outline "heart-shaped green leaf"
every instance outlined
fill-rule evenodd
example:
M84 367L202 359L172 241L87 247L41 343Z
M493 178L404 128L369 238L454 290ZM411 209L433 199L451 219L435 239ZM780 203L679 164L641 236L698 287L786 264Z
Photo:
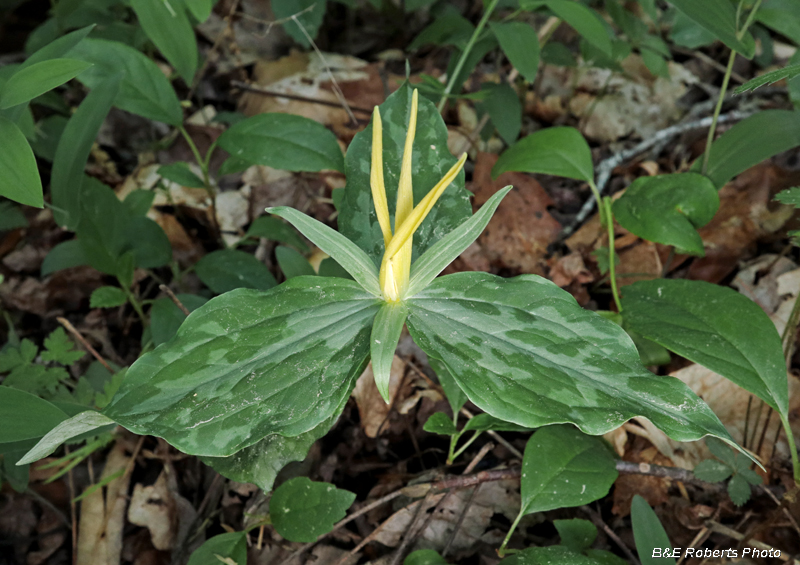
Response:
M634 181L622 196L613 203L614 217L621 226L638 236L650 241L670 245L692 254L704 256L703 242L696 230L710 222L719 207L719 196L714 184L705 176L695 173L677 173L668 175L640 177Z
M266 292L240 288L215 298L193 312L182 325L174 339L138 359L129 369L121 387L104 413L133 432L159 436L188 454L226 457L273 434L295 437L312 429L332 416L349 394L368 359L370 330L381 302L348 279L318 277L297 277Z
M371 196L370 181L372 137L372 123L355 136L348 149L345 162L347 182L338 222L340 232L364 250L377 266L384 251L384 242ZM434 104L420 96L415 140L413 145L412 176L414 203L417 204L457 161L450 153L447 143L448 135L446 126ZM387 201L393 225L401 162L411 109L412 87L406 82L380 106L383 129L383 159ZM464 187L464 175L463 170L445 191L413 236L413 257L417 257L434 243L468 219L472 212L468 193Z
M769 318L757 304L732 289L704 282L676 279L661 279L652 281L641 281L626 287L622 301L625 324L632 330L690 360L709 368L756 395L785 416L788 410L788 385L780 337Z
M525 137L505 151L496 162L492 170L492 177L496 178L504 172L513 171L546 174L593 182L594 174L590 149L580 132L574 128L563 126L540 130Z
M270 500L270 518L275 529L285 538L297 542L315 542L318 536L330 532L336 522L342 519L355 499L355 493L337 488L333 484L322 482L313 482L305 477L297 477L286 482L276 489Z
M728 433L706 404L678 379L653 375L642 366L635 345L620 327L592 312L582 309L571 295L541 277L529 275L506 279L483 273L460 273L439 278L424 291L408 301L410 314L406 322L412 337L429 356L441 360L472 402L493 416L528 427L537 427L553 423L572 422L588 433L596 435L612 430L634 416L644 416L674 439L688 442L710 434L732 442Z

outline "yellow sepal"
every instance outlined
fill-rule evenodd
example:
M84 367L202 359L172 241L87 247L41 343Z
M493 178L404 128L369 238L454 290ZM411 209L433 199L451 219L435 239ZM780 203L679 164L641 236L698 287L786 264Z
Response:
M378 107L375 107L373 114L373 128L371 162L370 183L372 196L379 224L383 235L385 246L388 246L392 238L391 225L385 188L382 155L382 123L380 113Z

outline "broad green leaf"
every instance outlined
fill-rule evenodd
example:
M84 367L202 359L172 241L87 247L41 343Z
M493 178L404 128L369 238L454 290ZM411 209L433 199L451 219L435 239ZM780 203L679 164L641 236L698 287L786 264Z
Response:
M568 47L561 43L553 41L549 41L541 50L541 59L546 64L557 66L568 67L572 68L577 67L577 61Z
M3 424L0 428L0 443L8 443L41 438L61 422L67 419L67 414L49 402L27 392L6 386L0 386L0 411L3 415Z
M719 189L735 176L766 159L800 145L800 111L776 110L765 110L747 118L732 127L716 140L712 145L706 174ZM693 171L699 172L702 159L701 156L692 167Z
M187 565L247 565L247 547L246 532L228 532L230 533L219 534L207 540L197 549L192 553L188 561Z
M318 274L320 276L345 278L353 280L353 278L341 265L332 258L329 257L322 260L319 265Z
M733 3L728 0L705 0L701 3L695 0L669 0L673 5L696 23L711 33L730 48L736 51L748 59L752 57L755 51L755 43L749 32L741 40L738 36L736 10Z
M43 208L43 191L34 154L23 133L17 125L0 115L0 195L25 205L33 206Z
M197 21L199 23L204 23L209 18L215 4L216 4L216 0L184 0L184 3L187 9Z
M613 455L603 444L602 439L586 435L570 425L545 426L533 434L526 445L521 472L521 515L558 508L579 506L601 498L607 494L618 475Z
M466 221L428 248L417 261L412 264L407 295L412 297L424 289L455 259L480 236L502 200L513 188L509 185L498 191L485 203L479 211Z
M496 178L503 172L514 171L555 175L590 182L594 179L592 159L588 144L578 130L572 127L561 126L547 128L526 136L504 152L492 168L492 177Z
M119 90L120 82L123 75L119 73L106 79L95 86L82 102L65 127L54 156L51 177L51 194L54 217L57 224L74 231L80 220L85 166L94 141L105 118L108 113Z
M540 46L538 36L534 28L527 23L517 22L502 23L498 22L490 22L489 25L504 53L511 63L528 82L533 83L538 73Z
M286 481L274 491L270 500L270 518L274 527L279 534L290 541L307 543L316 541L317 537L331 531L335 523L343 518L356 497L355 493L340 489L329 483L312 481L305 477L298 477Z
M637 494L633 498L631 506L631 519L636 547L640 561L642 565L675 565L675 560L671 557L666 557L662 554L668 549L672 552L672 545L658 517L643 497Z
M467 397L453 378L444 364L436 358L429 358L429 363L431 367L435 372L441 386L444 391L453 414L457 414L467 401Z
M634 331L674 352L723 376L762 399L785 417L788 410L788 385L780 337L770 319L757 304L732 289L700 281L673 279L661 279L652 281L641 281L626 287L622 301L625 324Z
M113 420L96 411L90 410L79 413L69 419L65 419L53 427L16 465L22 465L35 462L51 454L64 442L88 432L114 424Z
M514 143L519 136L522 122L522 106L516 91L507 84L490 84L483 85L484 90L488 91L488 95L481 104L490 117L494 126L502 139L509 145Z
M336 278L298 277L266 292L240 288L211 300L188 317L172 340L138 359L129 369L120 389L104 413L135 433L160 436L187 454L226 457L271 435L298 436L331 417L351 391L368 358L370 329L381 302L351 281Z
M580 36L601 51L610 56L612 52L612 46L608 31L603 21L596 12L578 2L571 0L546 0L547 7L555 13L561 19L576 30Z
M151 208L156 195L156 191L152 190L137 189L128 194L123 201L123 203L130 213L135 216L143 216L147 214Z
M790 79L800 75L800 63L794 65L790 65L784 68L765 73L748 81L734 90L734 94L741 94L745 92L752 91L762 86L774 83L786 79Z
M197 67L198 61L197 41L181 0L131 0L130 4L135 13L144 32L181 76L188 86L192 84Z
M291 462L304 460L314 442L326 435L336 423L349 397L349 394L344 396L341 406L334 411L331 417L306 432L294 437L285 437L279 434L271 434L254 444L239 451L228 457L214 457L200 456L201 460L225 477L239 482L256 484L265 492L271 491L276 477L286 464Z
M54 40L36 51L21 64L19 69L23 69L49 59L61 57L77 45L80 44L95 27L95 25L91 24L66 34Z
M645 47L641 47L640 51L643 61L648 70L655 76L664 78L669 80L670 78L668 63L666 58L654 50Z
M609 551L594 549L586 549L583 554L593 560L596 565L629 565L628 561Z
M448 563L437 551L430 549L422 549L411 552L403 561L403 565L448 565Z
M15 463L24 455L25 451L8 451L0 455L0 459L2 459L2 473L0 473L0 480L8 480L9 484L16 492L23 493L27 490L29 482L29 475L30 465L25 465L17 466Z
M732 502L737 506L742 506L748 501L751 495L751 487L747 480L739 474L735 474L729 482L727 490Z
M56 114L44 118L36 123L36 137L31 142L31 146L36 156L52 162L54 158L57 146L68 120L65 116Z
M518 553L501 561L499 565L601 565L598 561L584 555L577 553L566 547L561 545L544 547L532 547L525 549Z
M122 71L124 75L120 84L119 91L114 100L114 106L129 112L174 126L181 125L183 118L183 112L178 98L169 81L154 62L135 49L116 41L89 38L70 50L68 56L89 62L95 65L79 75L79 80L90 88L95 88L106 79Z
M312 38L316 37L323 20L326 9L326 0L274 0L271 4L272 11L277 19L285 20L282 25L288 34L296 41L306 48L311 46L306 34Z
M701 480L712 483L723 481L730 477L733 471L731 467L719 461L711 459L707 459L702 461L695 466L693 472L696 477Z
M232 249L225 249L212 252L206 255L195 264L195 271L202 282L218 295L239 288L247 288L263 290L267 290L275 286L277 282L268 268L251 254L246 252Z
M377 266L380 262L384 249L384 242L371 196L370 181L372 136L372 122L366 128L355 136L347 151L346 162L347 183L338 222L340 232L363 249ZM424 97L419 98L417 127L412 154L412 182L415 205L419 202L457 161L450 153L447 144L448 135L446 126L434 104ZM383 163L388 205L393 224L401 162L411 109L412 87L405 83L380 106L383 131ZM426 249L468 219L472 212L468 193L464 187L464 172L462 171L444 192L413 237L413 258L419 257ZM346 268L345 262L339 261Z
M642 366L635 345L620 327L596 314L581 308L570 294L543 278L530 274L506 280L486 273L469 272L441 277L420 294L407 301L410 313L406 323L414 340L430 357L441 360L469 399L484 411L500 419L533 428L554 423L572 422L589 434L598 435L614 429L634 416L644 416L674 439L688 442L709 434L731 441L729 434L704 402L678 379L653 375Z
M149 312L151 323L151 334L154 345L157 346L170 340L176 334L179 327L186 318L186 316L176 304L170 299L166 297L161 297L154 301ZM207 298L195 295L182 293L175 295L190 312L195 310L207 302Z
M414 38L408 48L410 52L428 44L432 44L440 46L449 45L464 45L473 33L475 28L467 19L462 16L456 7L450 4L445 4L440 14Z
M290 207L267 208L268 212L284 219L290 223L321 250L326 253L350 273L363 289L377 297L382 295L379 284L378 271L375 265L365 253L352 241L335 230L316 220Z
M316 273L311 265L305 257L297 251L291 248L283 246L278 246L275 250L276 259L286 279L287 280L299 276L314 276Z
M121 288L109 286L106 286L95 289L92 293L90 299L90 308L112 308L120 306L127 302L127 296Z
M38 96L69 81L92 65L75 59L60 58L43 61L19 70L4 84L0 98L0 109L5 109L28 102Z
M468 420L461 432L474 431L478 432L491 431L500 431L521 432L528 431L530 429L495 417L488 414L479 414Z
M332 132L316 121L296 115L277 113L265 113L251 117L234 124L219 137L218 145L233 157L257 164L290 171L318 171L329 169L344 172L344 160L336 138Z
M670 12L672 16L672 25L669 31L669 39L676 45L690 49L695 49L710 45L716 41L716 36L690 18L681 11L674 8Z
M203 180L196 175L189 167L187 163L183 162L178 162L159 167L157 173L167 180L174 182L182 186L190 188L204 188L205 184Z
M798 14L796 3L792 0L766 0L762 5L756 14L756 20L768 27L787 37L797 45L800 45L800 14Z
M612 207L614 216L620 225L634 234L649 241L670 245L694 255L704 256L704 244L696 230L710 222L719 207L719 196L713 183L705 176L695 173L676 173L667 175L640 177L633 182L621 197L614 202Z
M796 208L800 208L800 187L793 187L782 191L775 195L774 200L779 202L783 204L792 206Z
M554 520L553 523L561 539L561 544L577 552L580 552L590 547L594 542L597 536L597 528L591 521L580 519Z
M441 412L436 412L430 416L423 426L423 430L429 433L452 436L458 433L457 429L451 418Z
M20 207L13 204L7 200L0 200L0 232L14 229L27 227L29 225L25 216Z
M381 395L386 402L390 403L389 390L391 368L394 356L408 312L405 302L384 302L381 307L375 319L371 335L370 350L375 383Z
M41 276L46 276L60 270L89 264L88 259L78 239L74 239L57 244L48 254L43 261L41 268Z
M293 228L277 218L266 216L260 216L253 221L246 233L246 237L263 238L292 246L303 252L309 251L306 244Z

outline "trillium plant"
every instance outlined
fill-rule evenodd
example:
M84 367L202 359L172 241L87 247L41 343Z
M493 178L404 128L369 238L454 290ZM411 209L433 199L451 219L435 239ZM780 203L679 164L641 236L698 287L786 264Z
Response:
M198 456L225 476L270 489L277 471L288 461L302 459L312 443L333 427L359 377L371 359L377 388L388 402L389 369L404 325L416 343L435 363L441 378L456 383L470 401L493 417L530 429L566 422L593 436L610 431L634 416L644 416L672 438L687 442L710 434L734 445L725 428L705 403L677 378L654 375L642 365L635 345L620 326L580 307L572 296L541 276L527 275L506 279L479 271L437 276L480 235L511 186L498 191L472 216L463 183L466 154L456 161L446 149L447 130L434 105L405 84L375 111L370 125L352 141L346 159L347 186L340 207L339 232L291 208L279 207L267 211L288 221L345 269L352 279L299 275L270 290L236 289L211 300L188 317L174 338L141 357L129 369L120 389L104 412L80 414L53 431L63 437L114 422L136 433L160 436L180 450ZM22 461L41 458L47 438Z

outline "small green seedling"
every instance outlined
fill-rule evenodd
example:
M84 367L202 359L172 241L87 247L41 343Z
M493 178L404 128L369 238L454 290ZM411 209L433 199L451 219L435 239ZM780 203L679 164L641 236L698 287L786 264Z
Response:
M693 472L698 479L713 483L724 481L730 477L727 488L729 496L736 506L741 506L747 502L751 495L751 486L762 484L762 478L749 467L753 464L749 459L731 451L724 443L717 441L712 438L707 438L705 443L716 459L709 459L699 462Z

